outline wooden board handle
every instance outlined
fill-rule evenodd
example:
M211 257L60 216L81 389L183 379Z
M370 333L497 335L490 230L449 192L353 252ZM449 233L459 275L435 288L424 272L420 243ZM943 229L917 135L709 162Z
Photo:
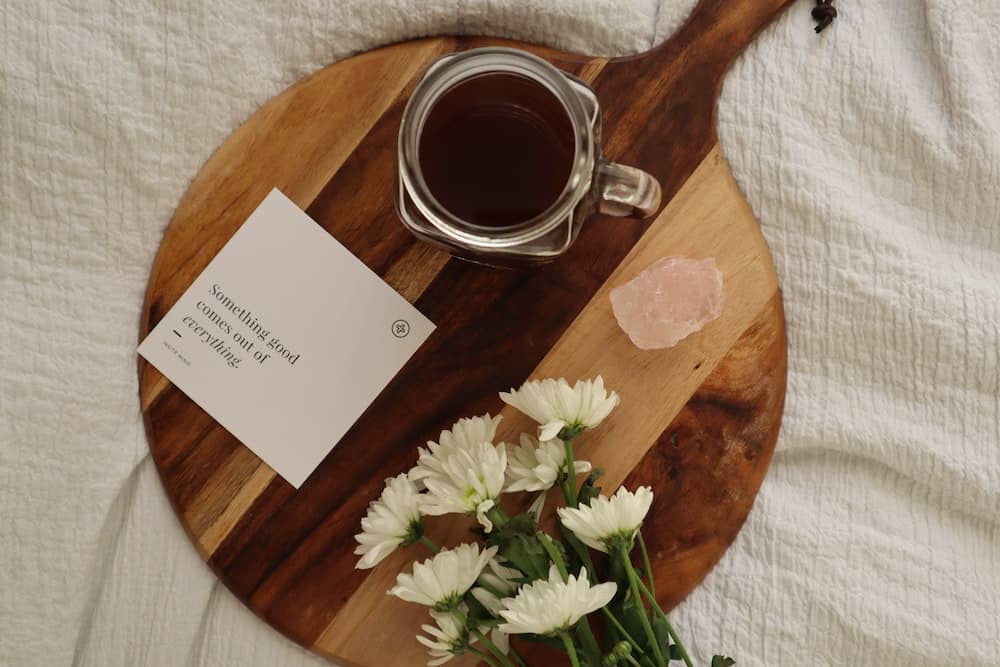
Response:
M795 0L700 0L682 26L667 40L650 50L618 62L639 60L669 62L681 54L687 59L702 60L711 65L719 81L734 60L762 29Z
M666 42L645 53L608 62L593 83L604 110L604 151L610 159L638 167L654 175L660 182L666 203L717 142L716 123L716 103L726 71L759 31L791 4L792 0L701 0L683 26Z

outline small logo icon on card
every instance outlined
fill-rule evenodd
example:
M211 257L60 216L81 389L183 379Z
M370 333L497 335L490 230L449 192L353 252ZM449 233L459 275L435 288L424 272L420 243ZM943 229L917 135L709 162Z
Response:
M405 320L400 319L393 322L392 327L392 332L395 337L400 338L405 338L410 332L410 324Z

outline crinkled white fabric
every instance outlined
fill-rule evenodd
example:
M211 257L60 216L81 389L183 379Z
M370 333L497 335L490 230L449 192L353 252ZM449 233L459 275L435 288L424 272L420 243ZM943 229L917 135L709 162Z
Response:
M784 290L790 337L789 397L779 451L748 524L720 565L674 615L702 665L714 649L737 656L740 665L997 665L1000 652L1000 206L999 45L987 28L1000 26L1000 5L979 0L838 1L843 16L820 39L811 34L808 1L801 0L754 44L728 77L718 116L723 147L768 236ZM637 52L664 38L683 20L695 0L436 0L295 0L279 3L144 0L136 3L7 0L0 12L0 533L0 665L324 665L261 623L214 580L174 519L150 461L138 409L134 363L137 321L149 265L174 206L204 160L258 105L306 73L358 50L409 37L441 32L497 33L590 53Z

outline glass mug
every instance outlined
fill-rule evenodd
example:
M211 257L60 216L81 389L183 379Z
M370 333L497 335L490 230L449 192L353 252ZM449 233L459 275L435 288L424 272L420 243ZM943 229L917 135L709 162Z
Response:
M490 47L446 55L430 65L406 105L399 133L395 206L402 223L418 238L446 248L457 256L488 263L551 260L567 250L576 238L584 221L596 212L619 216L650 216L658 210L661 196L659 182L645 171L607 161L601 151L602 113L595 93L588 85L528 52L510 48Z

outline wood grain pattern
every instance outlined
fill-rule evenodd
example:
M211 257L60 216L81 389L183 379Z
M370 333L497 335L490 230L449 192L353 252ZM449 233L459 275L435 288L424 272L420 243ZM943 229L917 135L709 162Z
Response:
M648 530L660 596L669 607L684 597L719 560L749 512L773 451L783 405L786 357L781 300L766 244L716 145L714 106L725 70L754 34L787 4L787 0L703 0L677 35L654 51L628 60L592 59L519 44L592 83L605 107L605 149L610 158L643 167L661 179L666 207L652 222L598 218L589 223L567 255L546 266L501 271L459 261L412 239L391 209L396 135L406 98L426 65L443 52L505 42L487 38L436 38L400 44L357 56L316 73L271 100L230 137L204 166L178 207L152 268L139 335L147 334L272 187L278 187L439 326L436 331L300 489L294 490L149 365L139 360L140 394L150 445L166 491L194 544L233 593L269 623L299 643L348 665L415 664L427 661L413 637L423 610L384 595L399 569L420 550L397 553L370 572L354 571L353 536L369 501L378 496L384 479L413 465L416 448L460 416L501 411L496 392L542 376L588 377L600 373L622 394L622 404L599 431L581 442L581 455L606 468L606 486L652 484L657 495ZM607 292L666 254L715 257L726 279L723 317L669 351L643 352L633 347L613 320ZM431 521L430 533L443 542L459 542L466 527L450 519ZM503 409L501 436L532 428L523 417Z

